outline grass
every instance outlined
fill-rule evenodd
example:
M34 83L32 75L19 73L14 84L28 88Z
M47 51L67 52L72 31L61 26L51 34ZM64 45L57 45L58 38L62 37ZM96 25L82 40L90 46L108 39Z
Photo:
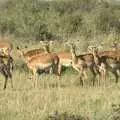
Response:
M50 117L48 116L55 114L56 110L59 114L67 113L69 115L73 115L71 114L78 116L78 115L86 118L87 117L91 120L107 120L109 117L112 108L112 104L119 104L120 94L119 90L120 88L120 83L116 85L112 81L112 84L107 86L106 88L98 87L92 87L89 85L84 86L86 87L82 87L79 85L76 86L75 82L77 82L76 77L76 73L72 73L68 71L62 75L61 80L61 87L56 86L57 80L56 81L56 76L52 75L42 74L44 75L39 76L38 84L38 88L33 88L33 81L28 79L27 80L28 74L28 73L17 70L18 71L14 71L13 75L14 89L11 89L10 82L11 81L8 81L8 85L6 90L2 90L3 85L4 81L3 82L3 78L1 75L0 88L1 88L0 93L0 119L3 120L46 120Z

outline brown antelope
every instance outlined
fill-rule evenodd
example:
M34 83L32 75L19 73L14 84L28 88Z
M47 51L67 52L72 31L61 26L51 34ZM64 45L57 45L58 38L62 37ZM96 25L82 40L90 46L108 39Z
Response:
M61 74L62 66L68 67L72 67L72 54L70 52L64 51L62 51L55 54L59 55L58 56L60 60L59 71L60 75Z
M56 74L59 76L58 70L59 66L59 58L56 54L52 53L50 53L49 48L49 42L46 42L46 41L42 43L43 47L44 48L42 52L40 51L41 52L36 52L35 50L35 54L32 50L32 52L30 51L28 52L29 54L28 53L26 57L24 53L24 56L22 56L27 58L26 61L27 65L30 70L32 70L33 75L36 82L37 82L36 78L36 74L38 69L43 70L49 69L52 68L52 70L55 64L56 68ZM35 87L35 82L34 85Z
M50 53L49 49L50 45L52 42L53 41L47 42L49 41L40 41L41 45L42 43L43 48L35 49L25 52L23 52L18 46L17 48L21 54L20 57L23 57L24 62L26 63L34 57L37 56L47 54L45 53ZM49 72L51 73L52 68L51 70L50 68Z
M5 56L11 55L11 52L13 47L12 43L11 43L8 41L0 41L0 51L1 55L7 55Z
M19 47L16 48L20 51L21 55L20 58L22 56L23 57L25 62L29 61L31 58L37 55L41 54L45 52L44 50L40 48L41 49L35 49L25 52L21 51Z
M105 86L107 72L107 66L106 61L104 61L103 57L100 57L98 53L98 49L96 47L92 46L88 46L88 51L93 54L95 65L97 69L97 72L99 76L98 82L99 86L101 82L100 79L100 74L102 78L102 82Z
M29 60L27 63L28 68L32 70L34 78L34 79L37 83L36 77L36 74L38 69L43 70L48 69L52 67L53 68L55 64L56 68L56 74L59 76L58 70L59 66L59 57L55 54L47 53L45 54L36 56ZM34 87L35 85L36 83L34 83Z
M105 54L104 52L100 53L99 52L99 56L104 60L102 61L106 62L108 69L109 70L112 72L115 77L116 84L118 81L119 76L118 71L120 71L120 52L116 51L107 51L109 52L105 51Z
M13 89L12 75L10 69L11 71L11 65L13 61L12 57L8 57L0 56L0 71L3 75L5 78L4 88L2 89L6 89L6 87L8 79L9 77L11 80L11 86ZM7 64L5 64L5 62L3 61L7 60Z
M34 57L38 55L41 55L46 53L50 53L49 49L50 45L52 42L53 41L47 42L49 41L40 41L40 42L43 47L43 48L36 49L30 50L26 52L23 52L17 45L17 48L19 51L21 55L24 59L25 62L29 61L32 57Z
M96 69L94 65L94 59L92 54L86 54L80 55L76 55L75 49L75 45L74 44L70 44L71 48L72 60L72 66L77 72L78 70L78 72L80 76L80 80L82 83L83 86L85 83L84 79L83 78L87 77L86 72L86 68L89 68L93 75L93 86L95 84L95 80L97 75L96 73Z
M98 51L96 47L91 48L93 49L93 51L94 59L98 61L96 62L95 62L98 67L99 71L103 72L102 73L102 79L103 77L105 81L106 79L107 71L110 70L113 74L115 77L116 84L118 82L118 78L119 78L118 72L120 69L120 55L119 51L115 50L116 51L104 51L100 53L98 53Z
M59 72L61 75L62 67L72 67L72 55L70 51L61 51L56 53L58 56L60 60ZM68 41L64 41L64 46L68 45L69 47L69 42Z

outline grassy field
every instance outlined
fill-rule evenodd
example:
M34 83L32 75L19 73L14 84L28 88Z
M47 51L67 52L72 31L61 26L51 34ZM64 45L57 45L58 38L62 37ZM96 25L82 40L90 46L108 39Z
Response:
M53 116L57 110L59 116L65 113L69 116L73 115L75 116L79 116L78 119L69 119L72 120L87 120L87 118L89 118L88 120L113 120L115 119L111 119L114 115L112 106L115 104L119 105L120 94L119 89L120 91L120 83L116 85L113 82L105 87L107 88L97 87L91 87L88 83L86 86L82 87L80 86L78 81L76 78L76 73L73 73L67 72L61 76L60 86L56 86L57 82L56 77L53 75L48 75L42 74L44 75L39 76L38 84L38 88L33 88L33 81L28 79L28 74L24 72L17 71L13 71L13 77L14 87L12 90L10 85L10 81L8 81L8 85L6 90L2 90L3 84L3 79L1 76L0 86L1 90L0 91L0 119L3 120L55 120L57 119L52 119L47 116ZM57 120L66 120L64 119L68 117L60 117L62 118ZM108 83L110 82L109 80Z

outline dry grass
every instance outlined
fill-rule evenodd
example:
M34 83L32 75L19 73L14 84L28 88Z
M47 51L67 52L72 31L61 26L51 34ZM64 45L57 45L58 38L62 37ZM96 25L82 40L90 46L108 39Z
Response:
M0 119L3 120L34 120L46 120L48 116L54 114L55 110L61 113L67 112L69 114L80 115L86 117L87 117L91 120L98 120L102 119L103 120L107 118L111 109L111 105L114 104L119 103L120 95L119 88L120 90L120 84L116 85L112 84L114 86L109 86L105 88L99 87L100 88L94 87L90 87L89 85L85 87L77 86L73 83L76 81L75 76L74 74L69 75L69 78L65 73L61 79L61 83L62 85L61 87L55 86L57 82L55 76L49 75L45 75L45 74L38 77L40 78L38 82L39 84L37 88L33 88L33 81L28 79L27 78L28 75L23 72L19 74L19 71L15 71L17 72L14 72L14 89L11 89L11 87L9 82L8 80L8 85L6 91L2 90L3 84L3 80L0 81L0 89L1 87L0 94ZM2 76L1 79L3 79Z

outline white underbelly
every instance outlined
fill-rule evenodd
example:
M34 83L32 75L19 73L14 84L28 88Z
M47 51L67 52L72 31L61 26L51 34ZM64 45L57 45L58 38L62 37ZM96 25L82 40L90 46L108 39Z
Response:
M67 67L72 66L72 64L62 64L62 65Z
M67 67L72 66L72 61L70 60L62 60L61 59L60 64Z
M37 64L36 67L40 69L45 69L51 67L52 64Z

